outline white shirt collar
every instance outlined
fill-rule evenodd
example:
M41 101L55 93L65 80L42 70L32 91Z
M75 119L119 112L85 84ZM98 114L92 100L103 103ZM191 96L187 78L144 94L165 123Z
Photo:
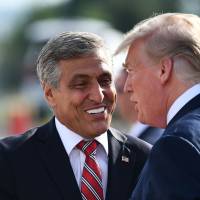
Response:
M80 141L84 139L83 137L76 133L71 130L64 125L56 118L55 119L55 124L58 132L63 144L66 151L68 155L70 154L73 149ZM108 155L108 143L107 132L106 132L95 138L102 146L104 149L107 155Z
M168 112L167 117L167 124L169 124L169 123L172 119L185 104L189 102L189 101L200 93L200 83L198 84L197 84L193 86L187 90L180 96L179 96L171 106Z

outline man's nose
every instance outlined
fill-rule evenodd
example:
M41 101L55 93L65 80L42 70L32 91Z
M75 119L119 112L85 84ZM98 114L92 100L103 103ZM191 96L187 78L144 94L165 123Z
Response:
M128 76L125 82L124 88L124 92L131 92L132 91L131 86L131 84L129 76Z
M89 96L90 100L91 100L98 103L102 102L104 98L104 90L100 85L99 83L95 83L97 84L93 85L90 91L90 98Z

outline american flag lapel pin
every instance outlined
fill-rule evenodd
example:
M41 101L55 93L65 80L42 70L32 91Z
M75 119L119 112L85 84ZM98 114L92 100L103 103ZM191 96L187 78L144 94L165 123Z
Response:
M125 142L126 144L127 138L124 136L125 137L124 142L122 148L122 155L121 160L122 162L129 163L130 159L129 157L130 155L130 149L126 146Z
M129 163L129 159L126 155L125 157L123 154L121 158L123 162Z

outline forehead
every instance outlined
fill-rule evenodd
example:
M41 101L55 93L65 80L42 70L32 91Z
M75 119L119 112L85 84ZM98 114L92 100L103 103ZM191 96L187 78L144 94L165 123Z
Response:
M112 74L112 66L108 63L107 63L103 57L97 56L87 56L89 57L79 58L75 58L68 60L61 60L59 63L59 67L61 71L61 76L65 76L66 77L71 78L75 76L81 75L94 76L98 76L102 74L103 73L107 73Z
M139 44L135 42L136 43L134 43L129 47L125 61L124 66L126 68L130 68L132 64L133 65L137 65L139 63L137 63L140 57L141 45L139 45Z
M137 41L136 41L129 47L127 55L125 60L124 67L126 68L130 68L134 67L139 66L142 64L149 64L147 63L152 62L149 56L148 57L146 50L145 52L145 48L144 41L143 40L139 40Z

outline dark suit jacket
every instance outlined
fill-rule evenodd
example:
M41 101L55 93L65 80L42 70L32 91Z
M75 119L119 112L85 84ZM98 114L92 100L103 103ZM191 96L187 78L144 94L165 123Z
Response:
M164 129L153 127L150 126L146 128L138 137L139 138L153 145L154 145L157 140L161 137L164 131Z
M175 116L168 125L163 135L153 147L149 157L141 174L141 177L132 195L132 200L200 200L200 95L198 95L185 105Z
M48 123L41 127L33 129L20 136L6 138L0 141L0 200L78 200L82 200L80 192L71 167L68 155L66 153L56 129L54 119L53 119ZM108 132L109 153L108 172L108 181L106 199L109 200L124 200L130 197L132 189L134 188L138 178L138 176L145 162L150 149L150 145L136 138L135 139L129 138L121 134L116 129L110 129ZM122 161L122 155L129 159L129 162Z

